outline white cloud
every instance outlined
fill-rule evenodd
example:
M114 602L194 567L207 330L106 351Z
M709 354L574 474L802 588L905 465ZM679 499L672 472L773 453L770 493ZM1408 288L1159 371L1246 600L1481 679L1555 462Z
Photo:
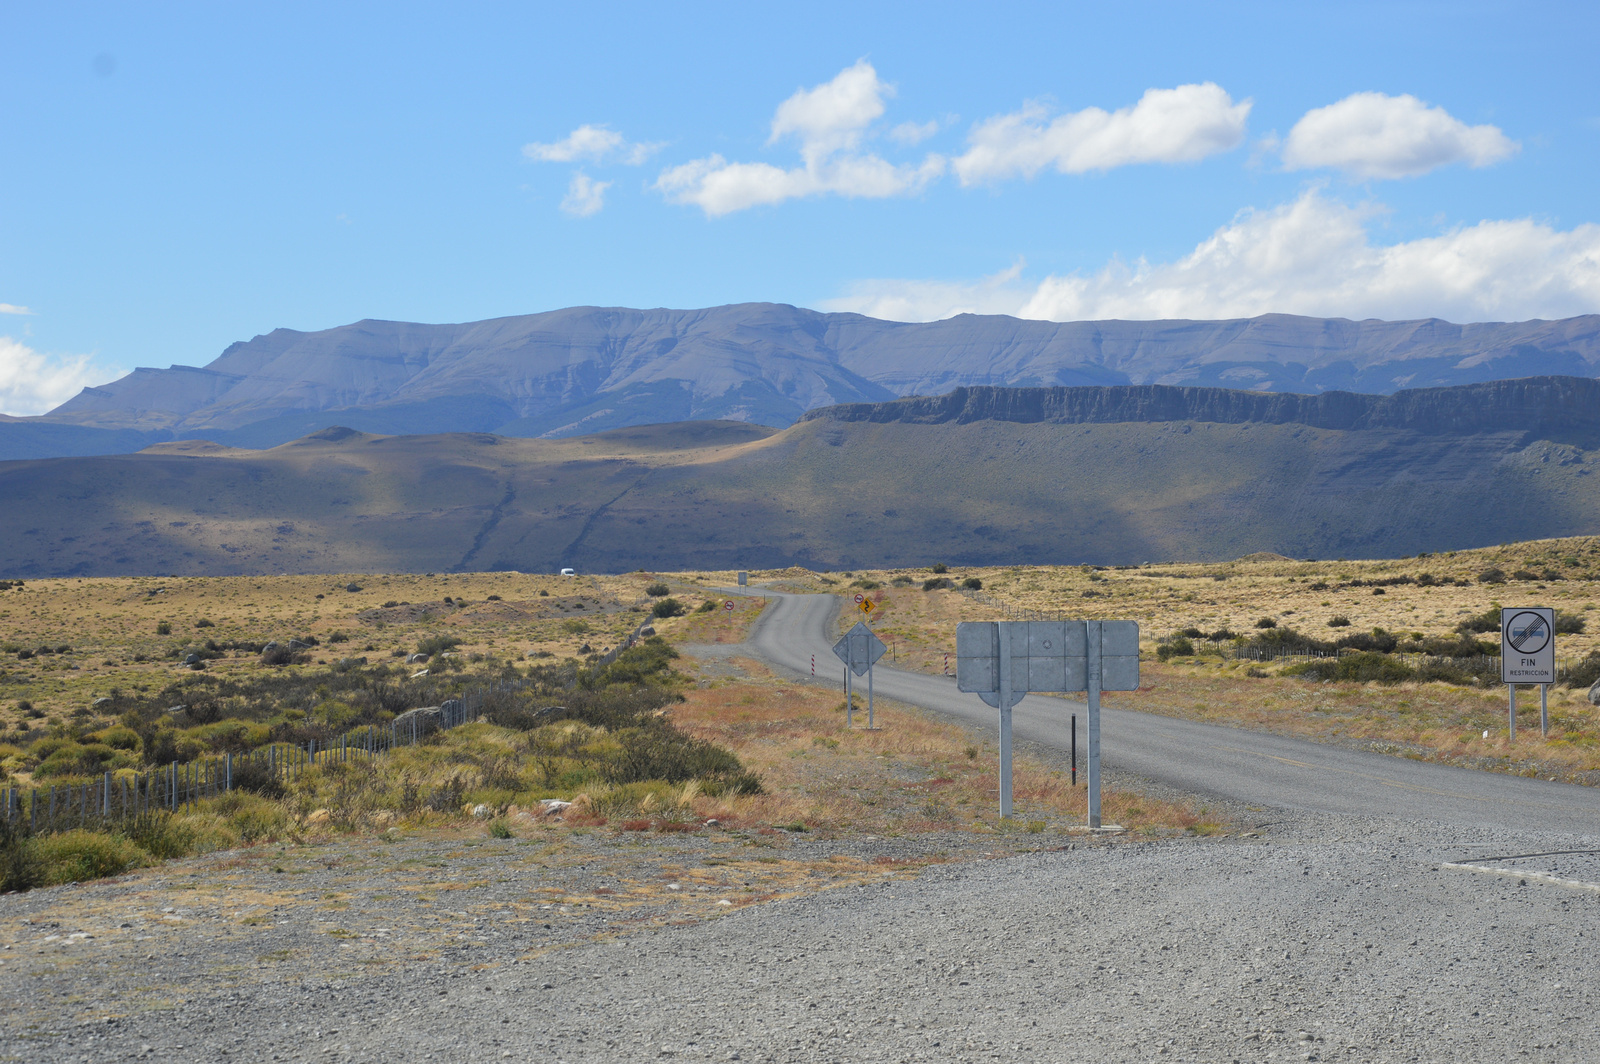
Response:
M522 148L523 154L531 160L543 162L573 162L588 161L599 163L615 156L628 165L640 165L664 145L657 143L629 143L621 134L602 126L586 124L577 128L563 140L552 143L529 143Z
M0 413L21 416L42 414L73 397L84 387L101 383L119 376L121 372L94 365L90 356L51 356L40 353L9 337L0 336Z
M1049 165L1064 173L1080 173L1134 164L1194 162L1241 144L1252 101L1234 102L1226 91L1211 82L1147 90L1136 105L1109 112L1095 106L1049 119L1047 109L1033 102L1016 112L993 117L977 124L969 135L969 150L951 163L963 186L991 182L1018 175L1032 177Z
M28 307L4 303L0 303L0 314L23 315L31 315L34 313Z
M893 94L892 86L883 83L867 60L860 60L823 85L798 91L778 106L772 122L769 144L792 138L798 140L802 166L788 169L765 163L729 163L720 153L664 170L654 185L672 202L698 206L709 216L718 216L764 204L776 204L789 199L828 194L857 198L881 198L915 193L945 171L944 157L930 154L918 165L897 165L858 149L869 128L884 112L884 98Z
M611 182L597 182L580 171L572 176L567 193L560 205L561 211L576 217L588 217L597 213L604 207L604 191L611 186Z
M1333 167L1363 178L1396 178L1417 176L1451 163L1465 162L1474 167L1488 166L1517 152L1521 147L1493 125L1468 126L1439 107L1430 107L1412 95L1389 96L1376 92L1358 92L1328 106L1308 111L1293 127L1284 145L1283 158L1287 170Z
M1180 260L1163 263L1113 261L1093 275L1049 276L1033 287L996 277L967 286L943 281L872 281L825 307L907 320L934 320L975 307L1031 318L1065 320L1247 317L1273 312L1335 317L1399 319L1439 317L1458 322L1557 318L1600 311L1600 225L1586 224L1564 231L1527 219L1487 220L1431 237L1387 245L1373 243L1368 223L1383 210L1376 206L1352 207L1311 189L1291 203L1267 210L1245 210Z
M941 129L942 125L939 120L931 120L925 123L904 122L894 127L889 131L890 138L901 144L912 146L934 135Z

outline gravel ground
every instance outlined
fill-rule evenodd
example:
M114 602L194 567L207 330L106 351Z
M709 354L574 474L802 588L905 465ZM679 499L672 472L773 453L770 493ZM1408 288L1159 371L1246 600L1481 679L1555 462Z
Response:
M1585 854L1503 860L1534 851L1600 849L1599 839L1459 832L1381 819L1303 818L1278 822L1255 837L1159 841L1046 839L1053 849L1018 854L1039 837L854 838L566 835L560 841L348 843L266 856L258 865L191 862L113 881L0 898L1 1057L39 1061L169 1060L572 1061L692 1060L1371 1061L1592 1060L1600 1029L1600 965L1589 943L1600 931L1599 862Z

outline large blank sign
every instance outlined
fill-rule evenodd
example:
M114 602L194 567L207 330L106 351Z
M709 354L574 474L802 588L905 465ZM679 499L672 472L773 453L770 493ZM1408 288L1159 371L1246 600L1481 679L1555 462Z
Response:
M1003 649L1009 650L1013 700L1029 692L1075 692L1088 690L1088 621L1031 621L1027 622L962 622L957 628L957 678L959 691L982 694L993 705L1000 692L1000 658ZM1097 623L1100 633L1101 690L1136 690L1139 685L1139 633L1136 621L1102 621Z

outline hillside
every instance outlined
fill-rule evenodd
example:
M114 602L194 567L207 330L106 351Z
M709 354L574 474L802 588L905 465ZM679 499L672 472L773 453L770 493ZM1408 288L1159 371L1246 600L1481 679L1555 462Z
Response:
M48 415L0 422L0 459L122 452L166 439L194 437L247 447L272 447L335 423L374 433L490 432L517 437L564 437L629 425L689 420L735 420L784 427L818 407L948 392L955 387L1161 384L1312 393L1340 390L1374 393L1547 374L1600 375L1600 315L1553 321L1458 325L1436 320L1385 322L1272 315L1227 321L1110 321L1060 323L968 314L933 323L899 323L773 304L745 304L698 310L641 310L584 307L463 324L433 325L369 320L313 333L282 329L233 345L207 366L141 369L103 387L89 388Z
M167 445L141 454L0 463L0 497L28 502L0 509L1 577L116 574L587 569L593 571L800 566L823 569L922 564L932 557L963 564L1126 563L1171 559L1226 559L1266 550L1294 557L1386 557L1592 532L1600 528L1600 488L1592 474L1600 383L1569 377L1403 393L1387 399L1326 396L1313 402L1207 389L971 389L942 400L836 407L778 431L736 422L667 424L559 440L512 439L488 434L384 437L335 428L265 451ZM1092 420L1083 411L1115 418L1131 404L1145 420Z

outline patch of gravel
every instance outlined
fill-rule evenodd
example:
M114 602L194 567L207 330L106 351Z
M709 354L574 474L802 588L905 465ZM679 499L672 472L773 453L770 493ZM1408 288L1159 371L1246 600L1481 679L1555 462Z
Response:
M123 964L95 938L64 947L32 940L4 953L3 1056L34 1061L168 1060L573 1061L696 1060L1363 1061L1589 1060L1600 1029L1600 963L1588 940L1600 933L1600 892L1448 867L1448 863L1558 849L1600 848L1600 839L1461 831L1373 818L1298 817L1256 838L1056 843L1069 848L972 860L860 875L838 887L729 910L724 917L639 924L630 934L573 934L551 948L528 949L544 929L483 917L469 925L484 944L360 973L321 935L322 956L290 977L255 959L256 942L170 938L158 962ZM778 860L925 856L972 837L826 839L783 836L770 852ZM16 907L86 903L116 882L0 899L0 917L20 915ZM662 837L630 851L635 863L660 850L682 867L712 854L705 840ZM567 875L631 841L597 833L565 855ZM168 998L119 999L117 980L141 978ZM1569 860L1561 870L1584 871L1596 865Z

